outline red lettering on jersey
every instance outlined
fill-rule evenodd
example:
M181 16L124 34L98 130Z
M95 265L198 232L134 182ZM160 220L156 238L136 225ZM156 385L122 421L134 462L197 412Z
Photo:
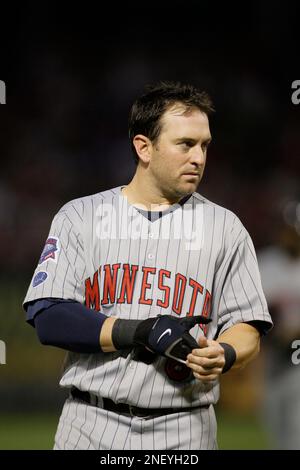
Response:
M131 267L127 264L123 264L123 276L120 296L117 302L120 303L125 303L125 293L126 295L126 299L128 304L132 303L133 290L135 281L136 273L138 269L138 265L131 265ZM130 273L131 270L131 275Z
M179 315L181 314L182 310L182 306L187 280L185 276L179 273L176 274L175 285L175 289L172 308L175 313Z
M88 308L93 308L98 311L100 310L100 296L99 287L98 274L98 270L94 273L93 277L93 281L92 284L90 279L91 278L89 278L85 280L85 303Z
M142 282L140 299L139 300L139 304L153 305L152 304L153 300L151 299L145 299L146 289L149 289L151 286L151 284L147 283L147 278L149 274L149 273L154 274L156 273L156 268L154 267L142 267L143 274L143 278Z
M163 277L165 276L169 278L170 278L171 274L171 272L167 270L163 269L162 268L159 272L158 287L159 289L164 291L165 293L164 303L160 300L157 300L157 305L163 308L168 308L169 304L170 291L170 287L163 285Z
M120 263L117 263L112 265L113 271L113 277L111 271L111 266L109 265L104 265L104 273L105 271L104 279L103 294L103 298L101 303L102 305L110 303L115 303L116 288L117 278L118 271L120 267ZM109 303L108 296L110 297L110 301Z
M206 290L205 295L205 297L202 311L201 315L202 315L207 318L210 316L211 304L211 295L208 290ZM201 327L205 335L206 335L207 331L207 325L202 325Z
M90 277L85 280L85 303L88 308L92 308L99 311L101 305L117 303L124 304L132 304L137 275L140 269L138 265L123 264L123 270L119 298L116 300L118 275L122 263L111 264L103 265L104 280L103 284L102 301L100 294L100 283L102 272L101 266L94 274L92 280ZM157 279L157 286L159 290L163 292L163 299L159 299L155 298L157 306L166 309L170 307L170 297L173 293L172 310L179 316L182 312L182 308L187 286L187 279L183 274L179 273L175 274L174 293L171 291L171 287L164 284L166 278L171 279L172 273L165 269L157 270L157 267L142 267L143 274L140 293L139 304L149 305L153 305L153 296L147 299L147 290L153 288L153 281ZM205 288L191 277L188 284L192 289L189 309L186 314L189 318L194 315L199 292L202 296ZM205 289L205 296L202 311L203 316L209 317L211 308L211 294ZM158 277L152 278L149 282L149 274L155 275L158 271ZM203 324L203 330L206 334L206 328Z
M193 289L192 297L188 313L187 314L188 317L193 316L194 314L195 307L198 293L200 292L202 295L203 291L203 286L193 279L191 278L190 277L189 284Z

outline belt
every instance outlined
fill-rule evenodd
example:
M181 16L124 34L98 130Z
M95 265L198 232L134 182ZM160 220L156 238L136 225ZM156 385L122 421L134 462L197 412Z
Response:
M170 408L142 408L122 403L115 403L110 399L103 397L98 397L89 393L85 391L85 392L73 387L71 390L71 395L73 399L77 399L82 401L93 406L98 406L103 409L114 412L120 414L132 417L151 418L181 412L191 411L197 408L200 408L200 406L192 407Z

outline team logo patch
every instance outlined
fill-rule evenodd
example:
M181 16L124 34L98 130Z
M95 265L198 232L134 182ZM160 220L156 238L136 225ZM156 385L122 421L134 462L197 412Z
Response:
M46 241L45 245L38 264L42 264L45 261L52 260L56 262L57 260L57 255L59 252L59 242L58 238L54 237L49 237Z
M35 276L33 280L33 287L36 287L42 283L47 279L48 275L46 272L40 271Z

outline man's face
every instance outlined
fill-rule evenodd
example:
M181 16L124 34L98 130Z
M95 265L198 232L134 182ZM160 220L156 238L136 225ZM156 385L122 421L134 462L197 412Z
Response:
M199 184L203 174L206 160L207 148L211 140L208 118L208 116L195 107L187 111L181 104L177 104L168 109L162 117L161 121L162 127L161 132L156 142L152 144L151 159L148 166L153 183L162 194L170 199L177 199L195 191Z

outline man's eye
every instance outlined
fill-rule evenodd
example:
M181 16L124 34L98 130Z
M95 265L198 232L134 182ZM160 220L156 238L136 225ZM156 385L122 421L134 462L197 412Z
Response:
M187 142L182 142L181 145L187 148L190 148L194 145L190 142L186 141Z

